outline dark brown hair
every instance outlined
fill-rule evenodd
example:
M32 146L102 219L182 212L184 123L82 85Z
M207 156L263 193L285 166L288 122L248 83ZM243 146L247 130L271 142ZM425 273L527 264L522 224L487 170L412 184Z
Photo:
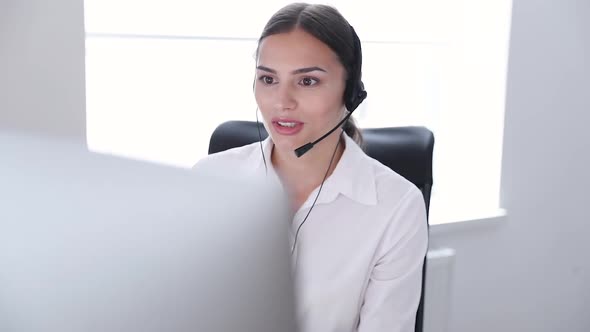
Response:
M267 23L258 41L258 45L265 38L271 35L290 32L298 27L323 42L337 55L347 74L347 80L346 89L343 96L344 101L352 92L350 87L361 79L360 62L356 55L360 50L360 45L355 45L356 34L346 19L333 7L319 4L293 3L284 7L274 14ZM344 132L353 139L358 145L362 146L362 135L353 118L349 117L343 127Z

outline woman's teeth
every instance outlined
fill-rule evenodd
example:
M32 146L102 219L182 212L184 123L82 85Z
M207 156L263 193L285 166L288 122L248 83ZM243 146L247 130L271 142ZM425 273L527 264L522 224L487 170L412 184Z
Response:
M278 124L284 127L291 127L291 128L296 126L296 123L292 122L280 122L279 120Z

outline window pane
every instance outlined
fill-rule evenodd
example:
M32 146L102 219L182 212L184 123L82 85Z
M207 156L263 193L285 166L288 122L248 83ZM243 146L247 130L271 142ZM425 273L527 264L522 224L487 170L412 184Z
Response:
M435 128L439 114L439 104L438 100L440 79L439 74L439 53L444 49L442 44L411 44L397 43L393 44L377 43L363 43L363 81L369 96L354 114L362 127L370 127L420 125Z
M87 60L86 61L88 142L90 149L181 166L189 167L207 153L208 138L217 125L229 119L254 119L256 108L252 92L255 42L199 40L192 41L141 39L134 40L105 38L87 38Z

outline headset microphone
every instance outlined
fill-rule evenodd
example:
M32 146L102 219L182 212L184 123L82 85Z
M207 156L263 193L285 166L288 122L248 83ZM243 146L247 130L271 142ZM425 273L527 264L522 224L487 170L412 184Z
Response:
M298 148L294 151L297 157L300 157L313 148L316 144L320 142L327 137L337 129L343 125L349 118L354 110L354 108L352 111L348 112L348 114L333 128L321 137L313 142L310 142Z
M350 103L347 107L350 110L346 116L333 128L321 137L313 142L310 142L298 148L294 151L297 157L300 157L310 150L318 143L324 139L345 123L350 117L354 111L367 96L367 92L364 89L362 82L360 84L360 90L356 96Z

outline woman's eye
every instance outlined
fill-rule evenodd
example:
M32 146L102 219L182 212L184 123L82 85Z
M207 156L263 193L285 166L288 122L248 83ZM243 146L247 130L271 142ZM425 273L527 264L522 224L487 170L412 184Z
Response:
M263 76L258 79L261 80L264 84L269 85L273 84L274 83L274 79L272 77L268 76Z
M318 80L313 78L307 77L302 79L301 78L300 84L304 86L312 86L318 83Z

